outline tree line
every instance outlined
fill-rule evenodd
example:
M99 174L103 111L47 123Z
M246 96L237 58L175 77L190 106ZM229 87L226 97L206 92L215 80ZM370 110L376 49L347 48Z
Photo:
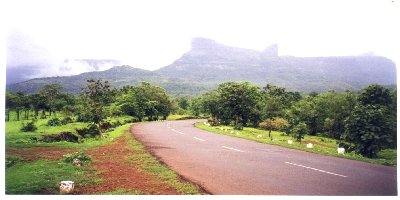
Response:
M233 125L236 129L240 129L244 126L260 127L269 130L278 130L294 137L299 142L306 135L318 135L339 140L340 147L345 147L349 151L354 151L368 157L375 157L380 150L387 148L396 148L396 135L397 99L396 90L391 90L379 85L371 85L357 93L349 91L341 92L330 91L318 94L314 92L307 95L302 95L298 92L293 92L281 87L270 85L261 88L246 82L229 82L221 84L213 91L191 100L191 111L196 114L202 113L211 116L210 124Z
M371 85L359 92L353 92L349 91L341 92L330 91L322 93L311 93L304 96L298 92L289 91L285 88L272 85L261 87L245 82L232 82L222 83L214 90L194 98L184 97L170 97L163 88L146 82L142 82L136 86L130 85L118 89L112 88L107 81L89 79L78 97L64 92L62 86L57 84L46 85L38 93L27 95L19 93L6 92L6 120L10 120L10 112L14 111L16 115L16 120L44 118L55 116L60 112L67 116L76 117L76 121L82 121L91 122L99 128L107 117L126 115L134 116L139 121L165 119L171 114L189 114L197 116L208 116L211 125L232 125L236 130L248 126L262 128L270 131L277 130L293 136L298 142L306 135L319 135L330 138L336 139L340 142L339 146L346 147L346 151L354 151L368 157L375 157L380 150L387 148L396 148L397 97L396 90L391 90L379 85Z

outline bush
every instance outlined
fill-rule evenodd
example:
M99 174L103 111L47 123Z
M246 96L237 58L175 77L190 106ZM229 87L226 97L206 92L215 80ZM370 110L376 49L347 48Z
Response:
M212 126L216 126L220 125L220 122L216 119L211 119L211 118L207 120L210 125Z
M88 128L79 129L75 129L80 136L83 137L87 138L90 137L95 137L99 135L100 135L100 131L96 124L92 123L88 125Z
M65 125L66 124L74 122L72 121L74 120L70 117L66 117L62 119L61 122L61 123Z
M31 132L37 130L37 128L34 121L29 122L27 124L23 123L22 122L22 126L21 131L26 132Z
M47 124L49 126L61 126L62 124L61 120L58 118L53 118L49 120Z
M92 120L92 118L91 117L86 115L81 114L76 117L76 122L91 122Z
M239 123L235 125L233 129L236 130L243 130L243 124L241 123Z
M71 132L62 132L58 134L43 135L43 138L40 140L43 142L57 142L64 141L78 143L79 141L79 137L75 135Z
M72 163L74 159L78 159L83 163L87 162L91 162L92 161L90 157L83 151L81 149L81 151L69 154L67 154L63 156L64 158L64 162L68 163Z
M8 168L14 165L18 162L22 160L18 157L14 156L6 156L6 168Z
M107 130L111 128L113 128L113 124L109 121L103 121L102 123L101 121L100 128L102 130Z

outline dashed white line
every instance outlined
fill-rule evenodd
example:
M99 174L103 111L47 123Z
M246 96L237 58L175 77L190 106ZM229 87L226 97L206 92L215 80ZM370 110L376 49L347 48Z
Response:
M230 147L224 146L221 147L232 150L239 152L244 152L244 151Z
M205 140L195 137L193 137L194 139L204 142Z
M295 166L302 167L308 169L315 170L313 171L318 171L320 172L329 174L342 177L346 178L348 176L343 175L330 172L314 168L301 165L289 162L284 162L287 164L293 165Z

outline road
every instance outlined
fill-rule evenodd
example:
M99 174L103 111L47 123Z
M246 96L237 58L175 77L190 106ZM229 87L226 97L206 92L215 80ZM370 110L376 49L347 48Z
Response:
M187 179L202 186L207 191L213 194L239 195L243 194L254 195L354 195L360 196L369 195L385 196L390 195L397 195L397 172L396 168L310 153L276 146L259 143L238 138L215 134L195 128L193 124L202 120L185 120L181 121L170 121L143 123L132 126L131 131L136 139L146 146L153 154L175 171Z

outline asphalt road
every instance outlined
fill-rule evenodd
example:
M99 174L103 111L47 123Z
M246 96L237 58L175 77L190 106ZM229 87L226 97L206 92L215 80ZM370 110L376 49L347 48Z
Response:
M285 148L212 133L195 128L192 124L202 120L185 120L183 121L173 121L142 123L131 127L131 131L138 140L143 144L157 157L182 176L200 185L211 194L222 194L279 195L355 195L359 196L370 195L397 195L397 171L395 167L383 166L345 159L315 154Z

